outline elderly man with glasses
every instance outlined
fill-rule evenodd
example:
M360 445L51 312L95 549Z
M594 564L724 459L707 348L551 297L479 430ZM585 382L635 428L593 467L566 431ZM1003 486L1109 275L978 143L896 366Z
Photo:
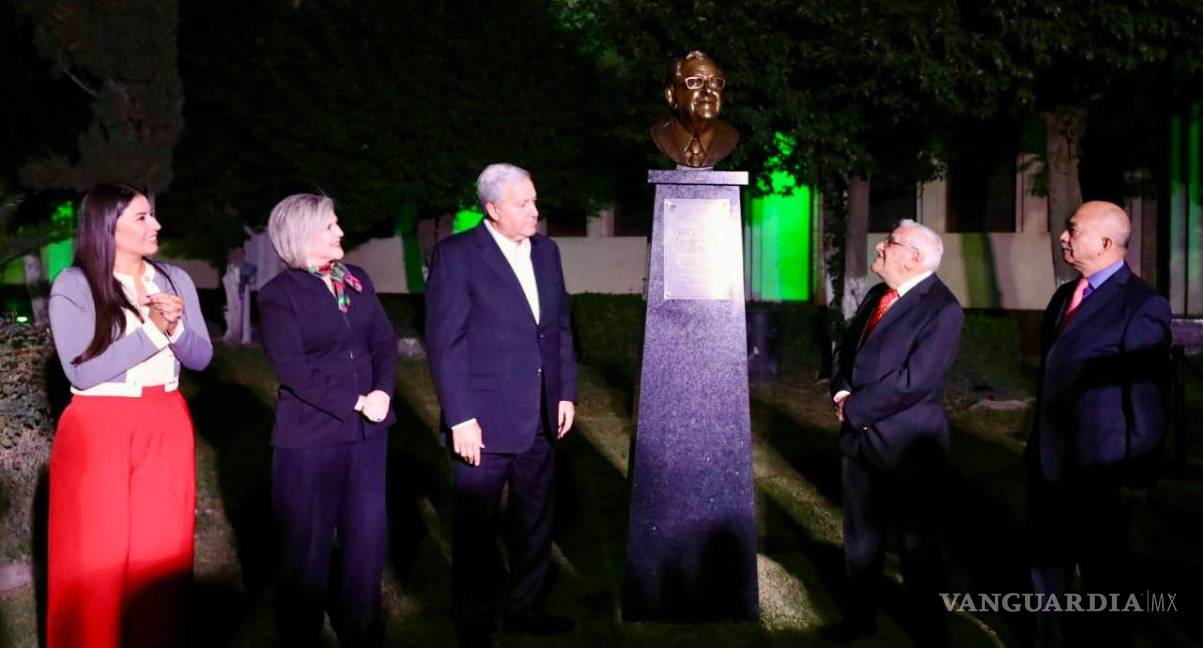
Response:
M721 110L726 78L722 70L703 52L695 50L674 61L670 77L664 89L666 101L674 113L653 124L650 130L653 141L661 151L680 165L696 168L711 167L729 155L738 143L739 133L734 128L717 118Z
M895 529L899 538L904 581L910 594L911 619L917 646L939 646L948 643L939 594L942 577L941 557L934 521L940 471L945 464L949 440L949 427L942 401L945 380L958 348L964 312L956 298L936 275L944 248L938 235L929 228L906 219L877 247L872 269L883 281L869 291L835 352L831 385L836 418L842 423L839 439L842 467L844 522L844 552L849 584L842 623L824 628L822 635L834 643L848 643L875 633L877 600L888 531Z

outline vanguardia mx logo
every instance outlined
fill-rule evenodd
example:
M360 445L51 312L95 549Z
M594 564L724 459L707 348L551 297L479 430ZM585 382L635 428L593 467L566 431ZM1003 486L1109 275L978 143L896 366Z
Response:
M941 599L948 612L1105 612L1163 613L1177 612L1176 593L1147 591L1143 593L1118 594L1089 593L1085 594L1071 593L1061 595L1041 593L940 593Z

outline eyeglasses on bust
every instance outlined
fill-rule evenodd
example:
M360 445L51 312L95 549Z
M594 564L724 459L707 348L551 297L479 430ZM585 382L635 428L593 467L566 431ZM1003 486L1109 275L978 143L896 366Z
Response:
M705 85L713 90L722 90L725 86L725 78L717 76L689 76L682 80L687 89L694 90L700 89Z

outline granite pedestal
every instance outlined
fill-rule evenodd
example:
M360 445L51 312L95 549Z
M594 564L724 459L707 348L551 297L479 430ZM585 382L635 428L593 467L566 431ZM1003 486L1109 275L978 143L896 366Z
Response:
M756 525L750 427L739 188L747 183L747 172L684 170L649 172L649 180L656 188L638 424L631 461L631 499L623 609L624 620L696 621L753 620L759 617L756 553Z

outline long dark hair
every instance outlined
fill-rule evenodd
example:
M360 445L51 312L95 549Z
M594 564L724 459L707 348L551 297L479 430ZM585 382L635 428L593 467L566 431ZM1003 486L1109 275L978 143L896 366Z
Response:
M138 309L127 297L119 282L113 275L116 255L115 232L117 219L137 196L145 197L145 193L129 185L104 183L96 185L83 198L75 243L74 266L80 268L88 283L94 304L95 326L92 340L86 349L71 362L78 364L101 355L123 331L126 320L123 310L130 310L141 322L142 318ZM164 272L163 268L149 259L144 259L159 272ZM173 289L175 284L167 274Z

